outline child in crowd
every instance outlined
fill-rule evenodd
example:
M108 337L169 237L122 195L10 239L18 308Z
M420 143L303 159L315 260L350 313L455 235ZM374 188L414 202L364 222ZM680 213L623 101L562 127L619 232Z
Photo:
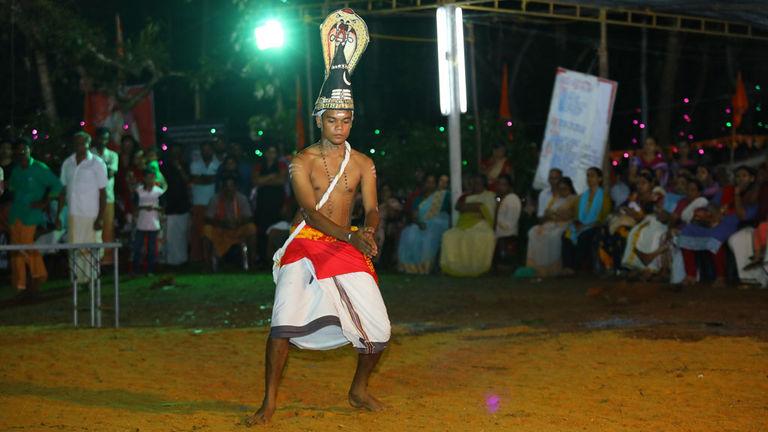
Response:
M156 170L148 166L144 172L143 183L136 188L138 202L136 220L136 228L133 247L133 274L139 273L144 256L142 252L146 243L146 250L147 274L153 275L157 258L157 236L160 229L160 213L162 209L159 202L160 197L166 192L167 186L161 174L159 183Z

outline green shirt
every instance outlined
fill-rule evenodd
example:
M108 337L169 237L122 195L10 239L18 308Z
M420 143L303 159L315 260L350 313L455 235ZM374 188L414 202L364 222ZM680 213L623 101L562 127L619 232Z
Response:
M44 212L40 209L31 208L30 205L43 199L47 193L49 197L57 197L62 189L62 185L59 179L45 164L30 157L29 166L25 169L20 164L16 166L12 173L9 183L9 188L13 193L13 200L9 214L9 223L13 224L16 220L20 220L22 224L29 226L34 225L44 225L46 221Z

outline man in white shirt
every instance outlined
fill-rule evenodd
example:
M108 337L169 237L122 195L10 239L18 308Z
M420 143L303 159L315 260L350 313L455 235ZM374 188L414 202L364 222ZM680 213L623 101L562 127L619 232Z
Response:
M522 204L520 198L513 192L511 176L503 175L497 179L496 187L499 204L496 213L496 224L495 228L496 244L496 267L506 264L511 264L516 255L517 249L517 241L519 221L522 208Z
M111 138L110 131L106 128L97 128L95 135L95 146L90 149L90 152L102 159L106 166L108 182L105 189L106 195L106 206L104 211L102 240L106 243L114 241L115 192L114 190L115 176L118 170L119 164L119 155L114 151L110 150L107 146ZM114 258L111 250L106 250L102 262L103 265L112 265Z
M193 160L190 166L190 172L192 183L192 207L191 209L192 221L190 240L190 261L195 262L203 261L203 253L202 234L205 221L205 216L208 205L215 194L215 182L216 174L220 164L219 160L214 155L213 148L210 142L201 144L200 157Z
M541 191L538 197L537 218L542 219L549 204L553 197L552 191L557 189L558 184L563 175L562 170L555 168L549 170L548 180L549 186Z
M61 169L61 181L66 191L66 202L68 210L68 243L101 243L104 212L106 205L106 189L108 182L106 165L103 160L93 155L89 150L92 136L81 130L73 136L74 153L63 162ZM80 250L75 253L75 259L70 263L74 266L71 270L78 284L90 281L92 257L89 250Z

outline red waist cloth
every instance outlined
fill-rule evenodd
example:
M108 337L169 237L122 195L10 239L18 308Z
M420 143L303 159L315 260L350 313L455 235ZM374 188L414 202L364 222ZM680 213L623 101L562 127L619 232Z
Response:
M314 266L316 277L320 279L357 272L364 272L370 274L378 284L378 279L371 260L350 244L340 241L306 225L288 246L281 260L281 265L286 265L298 261L303 258L308 258Z

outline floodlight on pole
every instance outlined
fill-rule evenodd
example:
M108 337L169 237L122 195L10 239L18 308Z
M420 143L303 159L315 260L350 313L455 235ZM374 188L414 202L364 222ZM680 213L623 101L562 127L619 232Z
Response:
M448 130L450 181L451 196L454 204L462 194L461 175L462 168L461 147L461 121L460 114L467 112L467 102L462 9L452 5L438 7L436 14L437 33L440 105L441 113L448 117ZM458 221L458 213L453 205L453 223Z
M437 30L438 58L440 105L442 115L448 116L455 107L462 113L467 112L466 70L464 48L463 15L461 8L450 5L437 8L436 18ZM458 100L453 100L455 91L458 86Z
M273 19L269 19L259 26L255 28L254 32L257 48L262 51L275 48L279 48L283 46L285 42L285 34L281 23L277 20Z

